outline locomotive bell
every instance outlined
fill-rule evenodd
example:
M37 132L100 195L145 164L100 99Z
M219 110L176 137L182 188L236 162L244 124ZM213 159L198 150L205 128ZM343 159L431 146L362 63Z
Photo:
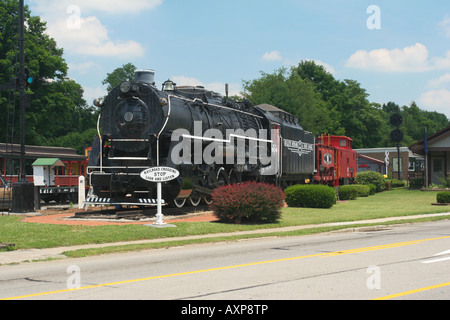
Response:
M169 80L168 80L163 83L163 91L174 91L175 89L176 84L173 81Z

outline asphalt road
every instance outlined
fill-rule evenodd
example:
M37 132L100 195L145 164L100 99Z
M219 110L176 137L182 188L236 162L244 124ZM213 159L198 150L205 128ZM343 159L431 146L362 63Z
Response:
M227 243L200 245L80 259L73 259L6 266L0 266L0 299L91 300L171 300L175 299L188 300L240 301L246 305L251 304L252 312L263 311L259 305L268 300L370 300L375 299L450 300L450 220L407 225L301 237L277 238L268 238ZM183 309L188 303L178 307L174 312L212 312L212 309ZM215 312L226 312L216 308Z

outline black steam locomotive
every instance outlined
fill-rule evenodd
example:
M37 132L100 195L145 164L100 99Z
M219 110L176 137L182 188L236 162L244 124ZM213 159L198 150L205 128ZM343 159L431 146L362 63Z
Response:
M175 169L181 174L174 180L162 183L162 196L166 203L181 207L188 201L194 206L199 204L201 200L209 202L211 191L222 185L250 180L264 181L286 186L313 178L315 161L315 140L312 134L303 130L295 117L269 105L252 106L249 101L237 102L201 87L179 86L170 81L163 83L162 90L156 89L153 70L136 70L135 83L125 82L111 91L102 103L95 103L101 110L98 127L98 135L93 144L88 167L88 177L91 189L86 202L92 204L129 205L151 206L157 203L157 183L144 180L140 175L144 170L155 167L166 167Z

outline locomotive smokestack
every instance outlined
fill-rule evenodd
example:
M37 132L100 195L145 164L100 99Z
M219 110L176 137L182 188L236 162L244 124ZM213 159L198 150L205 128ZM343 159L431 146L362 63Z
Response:
M155 71L153 70L139 69L135 71L135 82L137 83L141 82L146 83L151 85L155 85L154 77L155 75Z

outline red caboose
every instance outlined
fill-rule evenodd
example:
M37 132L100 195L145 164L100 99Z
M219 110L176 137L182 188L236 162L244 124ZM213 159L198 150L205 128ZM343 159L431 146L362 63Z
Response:
M352 148L352 139L344 136L337 136L321 135L316 144L316 171L314 175L314 182L336 186L349 184L353 183L355 177L357 173L357 153Z

